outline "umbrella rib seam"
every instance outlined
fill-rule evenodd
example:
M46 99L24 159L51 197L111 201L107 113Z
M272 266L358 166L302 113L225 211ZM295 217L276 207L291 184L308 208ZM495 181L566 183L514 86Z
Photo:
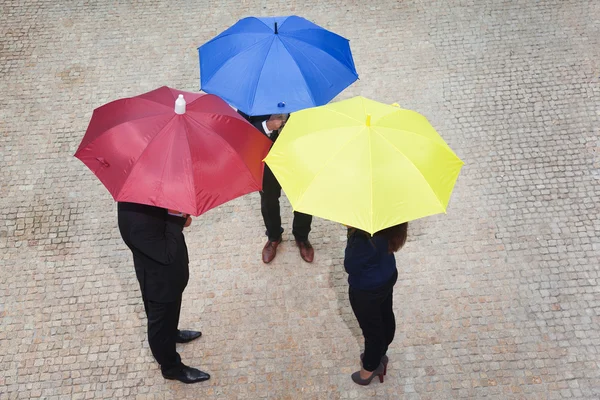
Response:
M370 212L370 231L374 233L373 215L374 202L373 201L373 171L372 148L372 138L370 132L371 128L367 127L368 131L369 149L369 158L371 178L370 202L371 203ZM365 107L364 99L361 100L365 117L367 114L366 105Z
M256 96L258 89L259 83L261 79L264 67L266 63L268 56L272 49L273 45L274 38L272 38L270 46L268 51L266 54L262 64L260 68L260 72L256 81L256 84L254 88L254 92L252 98L250 109L253 109L256 98Z
M229 143L228 141L223 138L219 135L215 133L212 130L208 129L206 130L210 131L213 136L218 137L220 141L225 143L227 148L229 152L237 153ZM240 163L245 167L241 169L251 178L250 180L254 182L255 180L248 166L245 162ZM208 128L205 124L192 117L192 116L188 114L188 117L193 120L200 125L201 125L206 128ZM236 118L232 117L223 114L219 114L223 117L232 119L237 120ZM256 182L256 183L260 185L260 182Z
M314 96L304 73L300 67L296 58L292 54L284 41L280 39L280 41L287 51L290 56L294 61L306 85L307 91L312 101L313 105L317 105ZM301 54L305 56L311 63L312 65L316 67L316 66L302 51L298 50ZM331 82L325 77L318 67L317 69L322 76L331 84ZM291 45L294 47L296 46Z
M145 119L148 118L152 118L160 116L165 114L158 114L150 116L146 116L125 121L116 125L115 125L110 128L105 130L100 134L92 140L76 151L75 156L81 151L88 147L94 143L108 132L122 125L132 122ZM170 122L170 118L165 124L165 126Z
M223 34L224 32L223 32L212 39L202 45L202 46L198 47L198 51L202 47L206 45L216 41L223 38L234 35L243 35L249 33L247 32L232 32L225 34ZM264 24L268 29L268 31L263 34L267 34L271 33L270 27L258 18L256 17L246 17L249 19L255 19ZM228 28L229 29L236 25L237 23ZM255 33L262 33L260 32L252 32ZM239 19L238 23L241 21Z
M177 115L173 115L169 120L157 133L154 137L153 137L129 170L129 172L123 181L124 182L121 188L115 197L115 198L120 196L122 191L125 186L125 184L131 175L138 165L139 161L148 150L157 137L162 133L166 125L167 126L176 116Z
M346 146L362 133L362 130L359 130L358 132L346 141L343 146L341 146L335 154L330 157L313 177L308 185L306 185L306 188L300 197L298 198L297 203L299 205L309 188L317 177L332 161Z
M170 161L173 146L174 142L174 137L169 137L170 140L168 149L166 153L167 155L165 163L163 164L159 182L161 182L161 185L159 186L160 190L158 193L161 196L165 195L164 194L164 175L169 159ZM159 200L159 196L157 196L157 200ZM149 143L148 148L150 145ZM170 135L173 136L175 135Z
M230 63L233 59L246 52L249 51L264 41L269 39L272 37L270 36L265 37L265 38L258 41L252 45L243 49L237 53L229 57L218 66L210 76L210 77L206 79L206 83L209 84L208 83L214 76L217 72L223 68L226 64ZM200 53L200 50L204 45L198 49ZM263 65L264 67L264 62ZM262 71L262 66L261 69Z
M138 100L143 100L151 102L165 107L170 108L170 107L163 103L161 103L152 99L147 98L143 97L135 96L136 97L132 97L121 99L120 100L124 100L122 101L133 99L137 101ZM164 88L166 88L171 89L166 86L163 86L150 92L147 92L149 93L154 92L159 89ZM142 94L142 95L147 94L147 93ZM175 98L172 99L175 100ZM119 100L115 100L118 101L120 101Z
M436 193L428 182L428 181L418 167L414 163L410 162L409 164L423 177L424 181L428 183L427 186L433 194L435 198L441 207L444 213L446 212L446 207L442 203ZM375 129L372 130L376 133L387 142L402 155L405 159L410 160L410 158L406 156L404 152L401 150L393 143ZM409 132L415 134L415 133L408 131L404 132Z
M300 38L293 35L283 35L289 38L294 39L312 46L319 51L326 54L335 60L345 68L349 70L358 80L358 75L356 71L355 66L352 59L352 67L355 68L353 72L352 69L330 53L326 51L321 48L311 44ZM323 29L325 31L337 36L336 34L330 31ZM348 44L348 49L351 56L351 50ZM339 36L345 40L349 43L349 40ZM316 28L312 30L317 30Z
M87 143L82 148L81 143L75 154L77 154L81 150L89 146L97 140L107 132L115 128L124 124L140 120L147 118L152 118L167 114L165 113L159 113L152 115L148 115L124 121L109 128L102 131L102 133L98 135L92 140ZM109 104L114 103L112 102L100 107L101 108ZM116 101L124 100L128 99L121 99ZM160 103L153 102L153 103L160 104ZM95 109L93 113L94 114L96 111ZM94 118L92 114L92 119ZM146 100L148 99L141 99Z
M462 162L460 159L448 145L447 143L443 142L443 138L441 144L439 141L429 138L426 136L414 131L403 129L386 126L379 126L379 128L383 128L401 132L412 135L417 136L426 140L437 146L442 148L446 151L449 152ZM379 135L383 136L380 132Z
M198 47L198 49L206 45L221 39L227 37L235 35L245 35L249 33L247 32L229 32L231 33L224 34L220 34L215 37L202 45L202 46ZM253 18L258 20L263 23L269 30L265 32L252 32L250 33L257 34L263 34L268 35L272 33L272 31L268 25L264 24L264 22L259 20L259 18L254 17L250 17L248 18ZM236 25L234 23L234 25L232 27Z
M307 90L310 95L314 105L316 106L317 104L314 98L311 87L308 83L305 76L303 72L300 68L297 60L292 54L289 49L287 45L284 41L280 39L282 43L296 64L306 84ZM305 56L307 60L311 63L323 78L332 86L331 81L322 73L321 69L317 67L315 63L302 51L296 46L292 43L288 42L290 46L297 50L300 53ZM312 46L316 49L326 54L333 59L344 68L350 71L357 79L358 77L356 72L351 70L348 66L344 64L334 56L318 47ZM300 39L288 35L288 37L295 39L304 43L310 44ZM351 85L356 79L350 83Z
M198 205L196 199L196 185L195 176L193 172L193 161L191 151L191 144L189 140L189 133L187 124L184 124L185 135L187 144L188 144L186 148L189 153L190 162L192 165L191 164L192 175L191 173L192 179L191 178L193 190L192 192L194 201L195 209L195 211L198 212Z

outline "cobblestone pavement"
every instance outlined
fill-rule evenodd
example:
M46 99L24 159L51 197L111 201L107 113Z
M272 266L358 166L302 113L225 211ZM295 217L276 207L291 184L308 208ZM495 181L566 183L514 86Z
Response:
M143 399L439 399L462 398L519 399L600 398L600 137L600 3L592 0L303 1L274 2L241 0L193 1L42 1L4 0L0 6L0 208L0 399L138 398ZM118 235L114 202L96 178L73 155L95 108L111 100L148 91L164 84L185 90L198 90L197 47L244 16L300 14L350 39L360 79L339 98L361 94L387 103L395 102L425 114L466 164L455 190L448 214L419 220L410 226L410 241L397 257L401 272L394 296L399 331L389 353L391 365L385 382L358 388L348 376L359 367L360 333L349 306L342 261L345 233L341 226L317 218L310 237L317 251L314 264L303 263L291 239L291 210L287 201L283 210L284 242L274 264L265 267L259 259L264 239L257 193L233 201L198 218L187 232L191 258L191 280L184 296L181 326L202 329L204 337L179 348L186 363L208 370L214 378L202 384L188 385L163 380L145 341L145 319L130 255Z

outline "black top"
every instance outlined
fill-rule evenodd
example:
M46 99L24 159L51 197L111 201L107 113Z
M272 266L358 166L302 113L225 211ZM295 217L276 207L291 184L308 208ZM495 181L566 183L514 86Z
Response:
M125 243L133 253L134 264L137 277L145 297L149 300L164 302L175 301L182 293L187 284L189 277L188 262L188 252L183 233L183 227L186 222L185 218L168 215L167 210L162 208L139 204L120 202L118 206L118 224L121 235Z

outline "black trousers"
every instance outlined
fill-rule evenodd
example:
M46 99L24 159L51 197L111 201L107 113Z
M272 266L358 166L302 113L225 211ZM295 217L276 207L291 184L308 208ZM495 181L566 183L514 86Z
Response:
M381 359L386 353L394 338L396 326L393 308L393 287L397 279L397 273L392 277L386 284L379 288L372 290L362 290L354 288L350 285L349 292L349 297L351 306L363 333L365 344L365 349L363 359L363 368L368 371L373 371L379 366Z
M182 366L180 355L176 352L176 339L181 307L181 296L178 300L171 302L158 302L147 300L145 295L142 293L148 324L148 340L151 351L154 357L161 367L161 371L171 371Z
M260 193L261 197L261 210L267 233L269 240L274 241L279 240L283 231L281 224L280 205L279 200L281 196L281 187L275 176L267 165L265 166L263 181L263 189ZM312 216L304 213L294 212L293 229L292 233L297 240L304 241L308 240L308 236L311 229Z

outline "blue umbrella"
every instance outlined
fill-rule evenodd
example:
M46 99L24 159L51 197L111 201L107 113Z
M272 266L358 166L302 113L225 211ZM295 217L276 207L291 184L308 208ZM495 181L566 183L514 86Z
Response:
M201 89L205 92L217 95L248 115L263 115L289 113L302 109L326 104L358 78L351 53L348 40L298 16L287 17L245 18L199 48L201 79Z

